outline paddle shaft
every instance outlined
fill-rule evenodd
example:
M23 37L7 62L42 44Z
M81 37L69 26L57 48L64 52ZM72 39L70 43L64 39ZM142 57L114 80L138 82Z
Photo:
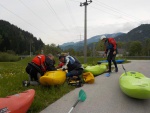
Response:
M126 75L127 75L126 71L123 65L122 66L124 70Z
M72 113L70 112L74 109L72 108L76 108L75 107L78 103L80 100L77 100L76 102L69 111L68 113Z

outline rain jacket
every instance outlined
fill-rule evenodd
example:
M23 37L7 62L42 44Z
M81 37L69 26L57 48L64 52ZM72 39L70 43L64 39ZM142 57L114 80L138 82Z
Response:
M39 54L41 55L37 55L37 56L33 58L32 63L36 64L41 70L41 71L45 73L47 71L51 71L55 70L54 64L55 64L54 60L52 60L47 56L43 55Z
M113 51L117 51L117 44L115 40L115 39L110 37L110 38L107 39L104 44L105 44L105 53L107 54L108 51L113 52Z

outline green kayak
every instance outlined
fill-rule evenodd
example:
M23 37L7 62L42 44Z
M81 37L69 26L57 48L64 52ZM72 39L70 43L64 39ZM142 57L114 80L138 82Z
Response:
M119 81L121 90L127 95L134 98L141 99L149 99L150 97L150 78L147 77L142 74L143 73L133 71L129 71L127 72L122 74L120 77Z
M106 65L96 65L94 66L86 66L88 67L84 68L84 72L90 72L95 76L99 75L105 72L107 69Z

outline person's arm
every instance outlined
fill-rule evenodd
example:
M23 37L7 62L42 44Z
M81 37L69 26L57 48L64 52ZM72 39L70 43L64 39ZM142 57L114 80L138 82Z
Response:
M107 44L108 42L107 38L104 43L104 51L105 49L104 53L104 57L108 56L107 55L108 49L106 46L106 42Z
M62 70L66 70L68 67L67 66L69 62L69 59L66 55L65 60L65 62L63 66L62 65Z
M56 68L56 69L63 68L61 67L65 64L61 62L60 62Z
M105 52L103 53L107 54L108 50L105 46Z

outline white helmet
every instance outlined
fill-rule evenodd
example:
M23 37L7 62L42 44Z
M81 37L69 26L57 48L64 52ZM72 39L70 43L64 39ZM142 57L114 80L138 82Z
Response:
M102 35L101 37L101 41L102 40L107 37L104 35Z

